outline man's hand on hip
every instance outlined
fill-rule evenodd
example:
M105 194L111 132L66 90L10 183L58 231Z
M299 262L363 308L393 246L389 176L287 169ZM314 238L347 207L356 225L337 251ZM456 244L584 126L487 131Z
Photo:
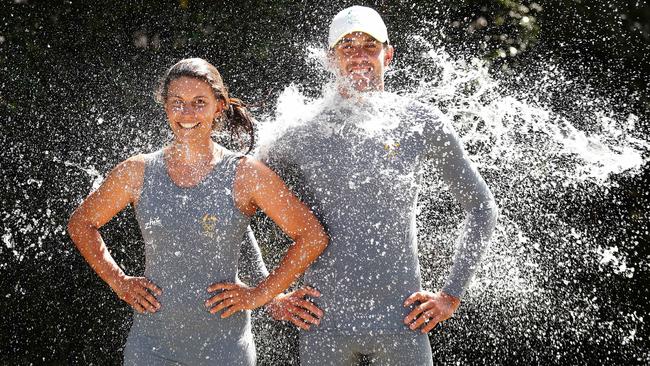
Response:
M311 325L319 325L320 319L323 315L323 311L314 305L313 303L306 299L307 296L314 297L319 297L322 295L316 289L309 287L304 287L286 294L281 294L272 300L267 304L266 308L274 320L288 321L300 328L305 330L309 330Z
M415 308L405 317L404 322L411 330L416 330L421 327L421 333L427 333L433 329L437 324L445 320L449 319L460 305L460 299L440 291L436 293L425 291L420 291L411 295L405 300L404 305L406 307L416 304Z

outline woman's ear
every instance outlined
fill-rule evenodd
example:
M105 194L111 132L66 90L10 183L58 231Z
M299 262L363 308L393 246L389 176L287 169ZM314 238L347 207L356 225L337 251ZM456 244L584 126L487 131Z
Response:
M215 113L214 118L217 119L224 113L226 113L227 108L227 103L223 97L222 97L217 100L217 106L215 109Z

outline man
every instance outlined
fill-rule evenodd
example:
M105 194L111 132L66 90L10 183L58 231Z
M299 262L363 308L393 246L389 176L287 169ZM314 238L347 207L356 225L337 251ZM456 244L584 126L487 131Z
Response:
M275 319L288 321L305 330L300 337L300 357L302 365L355 365L363 356L379 364L402 365L432 365L432 358L427 333L454 313L487 246L496 221L496 205L489 189L470 161L453 129L438 110L384 91L384 74L394 55L385 26L379 14L368 7L353 6L342 11L334 17L329 29L329 57L336 76L337 95L331 97L315 115L303 124L288 129L261 155L285 180L294 181L294 187L323 223L330 236L330 245L304 276L306 287L277 298L267 307ZM415 221L419 178L424 164L432 164L466 212L466 220L458 242L452 269L443 289L435 293L422 290L418 262Z

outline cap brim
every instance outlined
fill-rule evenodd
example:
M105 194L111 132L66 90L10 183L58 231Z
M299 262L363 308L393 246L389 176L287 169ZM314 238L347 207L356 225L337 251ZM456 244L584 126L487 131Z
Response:
M332 48L341 41L341 39L347 35L352 33L359 32L364 33L369 35L379 42L384 43L388 41L388 39L382 39L382 37L379 37L374 34L369 32L365 30L353 28L349 30L347 30L335 39L329 46L329 48Z

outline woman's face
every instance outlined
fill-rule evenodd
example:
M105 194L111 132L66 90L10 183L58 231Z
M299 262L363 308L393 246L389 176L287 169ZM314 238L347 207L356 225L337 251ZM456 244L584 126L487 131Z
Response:
M171 81L168 86L167 97L164 107L172 130L177 140L184 142L196 141L200 140L209 139L212 131L215 118L221 115L225 106L224 100L216 98L209 84L202 80L189 77L181 77Z

